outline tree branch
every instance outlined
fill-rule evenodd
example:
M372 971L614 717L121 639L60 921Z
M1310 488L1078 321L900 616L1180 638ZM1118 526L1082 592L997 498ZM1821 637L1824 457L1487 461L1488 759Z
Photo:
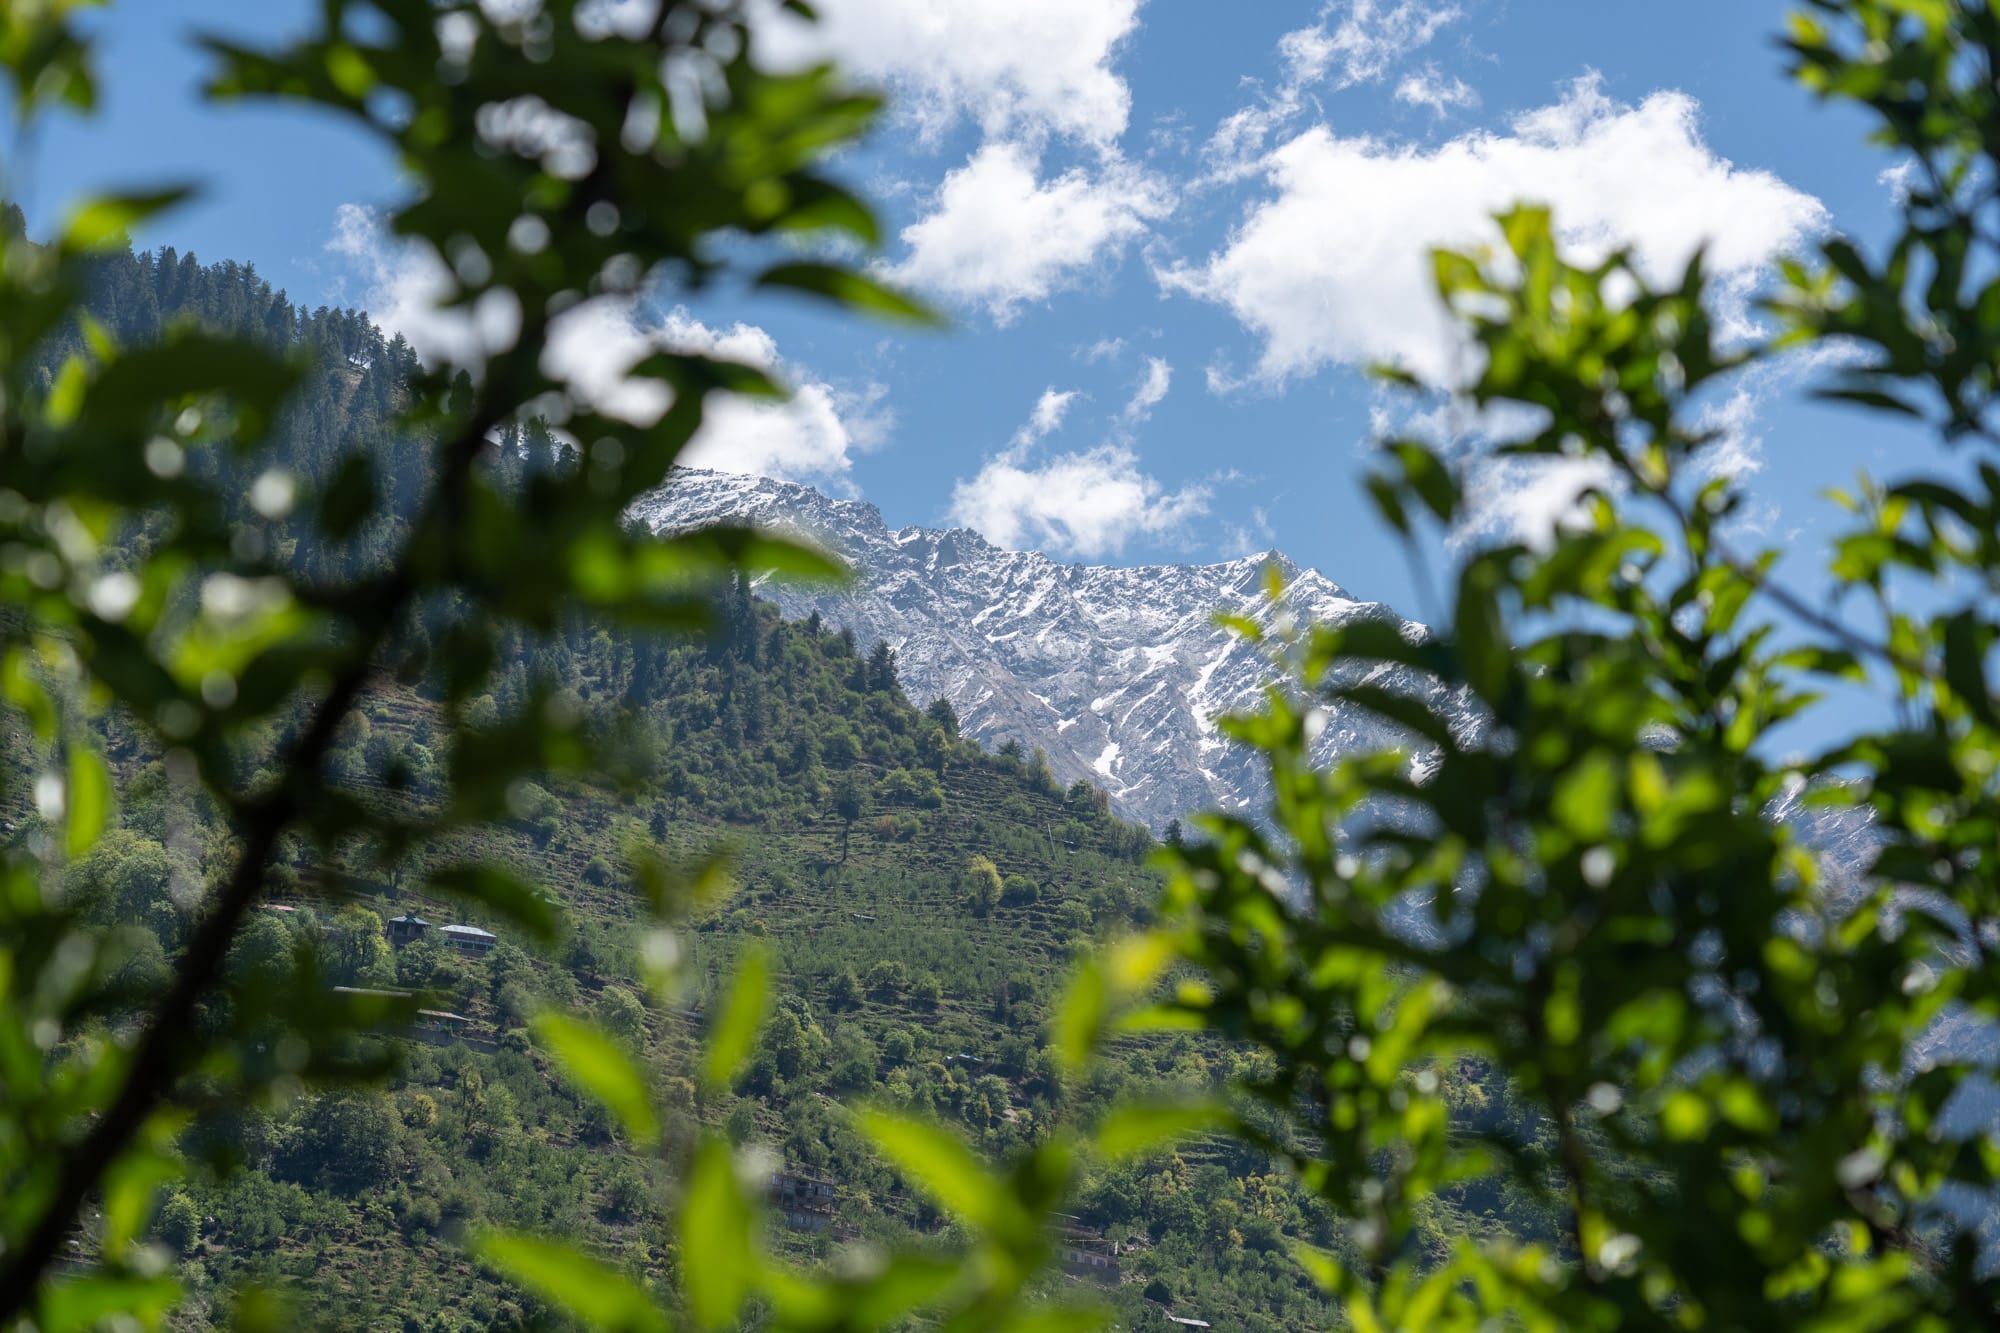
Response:
M305 810L332 742L374 671L375 658L419 590L412 572L416 550L434 524L450 524L462 507L459 495L489 432L503 417L490 401L482 401L442 454L437 492L391 571L369 602L349 662L336 676L308 728L294 742L284 764L285 780L269 795L246 807L242 851L229 879L184 955L173 984L141 1037L116 1097L80 1140L62 1154L55 1188L34 1226L0 1266L0 1327L8 1327L29 1309L41 1281L92 1188L166 1098L183 1069L199 1003L221 977L227 953L239 927L264 891L268 861L280 837Z

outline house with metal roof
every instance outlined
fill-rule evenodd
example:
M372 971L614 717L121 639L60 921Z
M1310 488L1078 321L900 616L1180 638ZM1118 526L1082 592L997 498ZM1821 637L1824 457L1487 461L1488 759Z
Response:
M471 1020L465 1016L453 1012L419 1008L415 1025L419 1029L460 1035L469 1029Z
M447 945L464 953L476 956L483 956L491 951L499 941L497 935L478 927L461 924L446 924L441 929L440 934Z

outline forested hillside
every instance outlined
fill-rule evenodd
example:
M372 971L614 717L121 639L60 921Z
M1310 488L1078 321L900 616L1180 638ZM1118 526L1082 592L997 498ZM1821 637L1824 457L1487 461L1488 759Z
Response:
M335 864L290 851L269 900L231 954L239 978L300 968L338 1006L377 1004L366 992L412 992L428 1012L409 1037L384 1043L398 1070L382 1089L309 1093L194 1124L184 1148L223 1164L168 1200L154 1225L197 1297L180 1316L192 1328L226 1318L227 1293L251 1283L310 1293L315 1317L335 1324L442 1329L515 1324L541 1317L532 1299L472 1265L454 1241L478 1221L581 1236L672 1300L679 1256L661 1224L675 1185L660 1156L631 1152L600 1105L560 1080L527 1029L536 1012L585 1010L644 1060L682 1145L701 1122L768 1150L775 1244L810 1263L855 1240L943 1234L944 1219L865 1149L846 1108L872 1098L944 1118L996 1157L1143 1090L1215 1089L1247 1071L1242 1056L1210 1038L1132 1039L1081 1083L1063 1079L1045 1047L1051 1006L1071 965L1107 932L1146 920L1158 890L1146 831L1110 818L1101 790L1056 785L1039 753L986 753L962 738L950 706L905 697L888 647L781 616L739 584L715 590L713 634L612 636L584 619L502 639L499 686L464 709L473 727L497 736L523 708L555 709L619 741L617 771L549 775L508 792L511 821L473 846L360 846ZM1341 1244L1332 1217L1256 1152L1220 1139L1093 1170L1064 1228L1074 1282L1096 1283L1130 1322L1170 1309L1257 1330L1324 1324L1329 1313L1287 1250ZM106 260L93 308L113 337L141 340L172 318L211 320L296 347L314 366L290 412L291 446L252 465L325 480L363 450L387 485L415 498L425 483L412 451L378 438L414 359L355 314L297 311L247 269L163 253ZM230 858L228 830L115 713L104 723L121 824L64 877L114 934L136 993L158 982ZM381 680L330 761L341 791L381 809L419 809L436 797L448 726L442 704L421 677ZM697 1055L719 990L748 948L769 951L774 1003L752 1060L726 1093L702 1092ZM505 865L548 897L559 926L544 943L422 895L425 868L471 854ZM725 849L733 891L711 895L679 938L693 956L670 994L648 986L665 938L647 925L646 897L663 864L691 865ZM489 463L514 485L569 462L548 434L532 426L501 441ZM283 530L299 566L369 558L361 541L333 555L309 530ZM463 953L443 942L444 924L485 926L500 937L489 953ZM11 836L32 847L42 824L18 797ZM448 639L452 608L439 605L410 635ZM36 759L21 727L10 721L9 762L26 771ZM423 919L410 941L389 939L395 917ZM1440 1216L1438 1237L1481 1222Z

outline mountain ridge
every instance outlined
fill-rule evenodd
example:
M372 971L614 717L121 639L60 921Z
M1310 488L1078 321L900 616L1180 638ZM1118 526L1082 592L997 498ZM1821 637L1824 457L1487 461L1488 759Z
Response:
M969 528L889 527L877 505L832 497L803 484L741 474L681 468L658 490L634 504L632 516L655 532L682 530L708 521L735 520L811 538L851 562L858 576L850 587L833 591L775 584L758 589L791 616L819 615L868 643L884 640L897 652L899 676L913 699L946 698L959 714L965 734L995 747L1011 740L1043 750L1058 779L1103 785L1120 813L1158 829L1174 818L1209 807L1241 812L1261 805L1268 788L1251 755L1226 742L1214 722L1222 714L1254 706L1273 673L1260 648L1215 622L1217 611L1233 611L1270 630L1285 621L1333 626L1370 618L1390 624L1414 641L1429 632L1382 603L1360 600L1325 575L1274 552L1210 564L1115 566L1059 562L1038 551L1006 551ZM1399 743L1395 732L1378 719L1335 703L1314 743L1315 760ZM1382 668L1392 687L1428 696L1444 688L1400 668ZM1286 588L1277 604L1264 597L1265 569L1276 564Z

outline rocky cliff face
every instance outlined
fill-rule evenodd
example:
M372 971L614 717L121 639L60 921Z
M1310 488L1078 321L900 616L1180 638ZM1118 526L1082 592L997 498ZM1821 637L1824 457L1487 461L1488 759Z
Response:
M1343 624L1363 617L1385 621L1414 637L1425 632L1378 603L1360 601L1316 571L1297 567L1276 552L1219 564L1110 567L1059 563L1039 553L1001 550L970 529L889 528L873 504L834 499L805 486L734 474L683 469L666 487L635 505L634 516L660 532L728 518L809 536L853 562L858 576L851 587L833 593L776 586L760 590L796 617L812 613L853 630L864 649L883 639L897 651L901 681L919 705L943 696L957 709L966 733L996 747L1010 739L1045 750L1054 773L1066 783L1083 777L1107 789L1120 813L1160 829L1171 818L1204 808L1242 809L1262 802L1264 788L1258 769L1214 726L1217 715L1253 706L1271 672L1258 649L1212 622L1219 609L1246 614L1268 628L1284 615L1303 623ZM1393 736L1374 719L1336 707L1314 745L1319 758L1388 744ZM1262 595L1264 569L1275 562L1289 585L1284 601L1273 607ZM1420 693L1434 688L1413 677L1388 683Z

